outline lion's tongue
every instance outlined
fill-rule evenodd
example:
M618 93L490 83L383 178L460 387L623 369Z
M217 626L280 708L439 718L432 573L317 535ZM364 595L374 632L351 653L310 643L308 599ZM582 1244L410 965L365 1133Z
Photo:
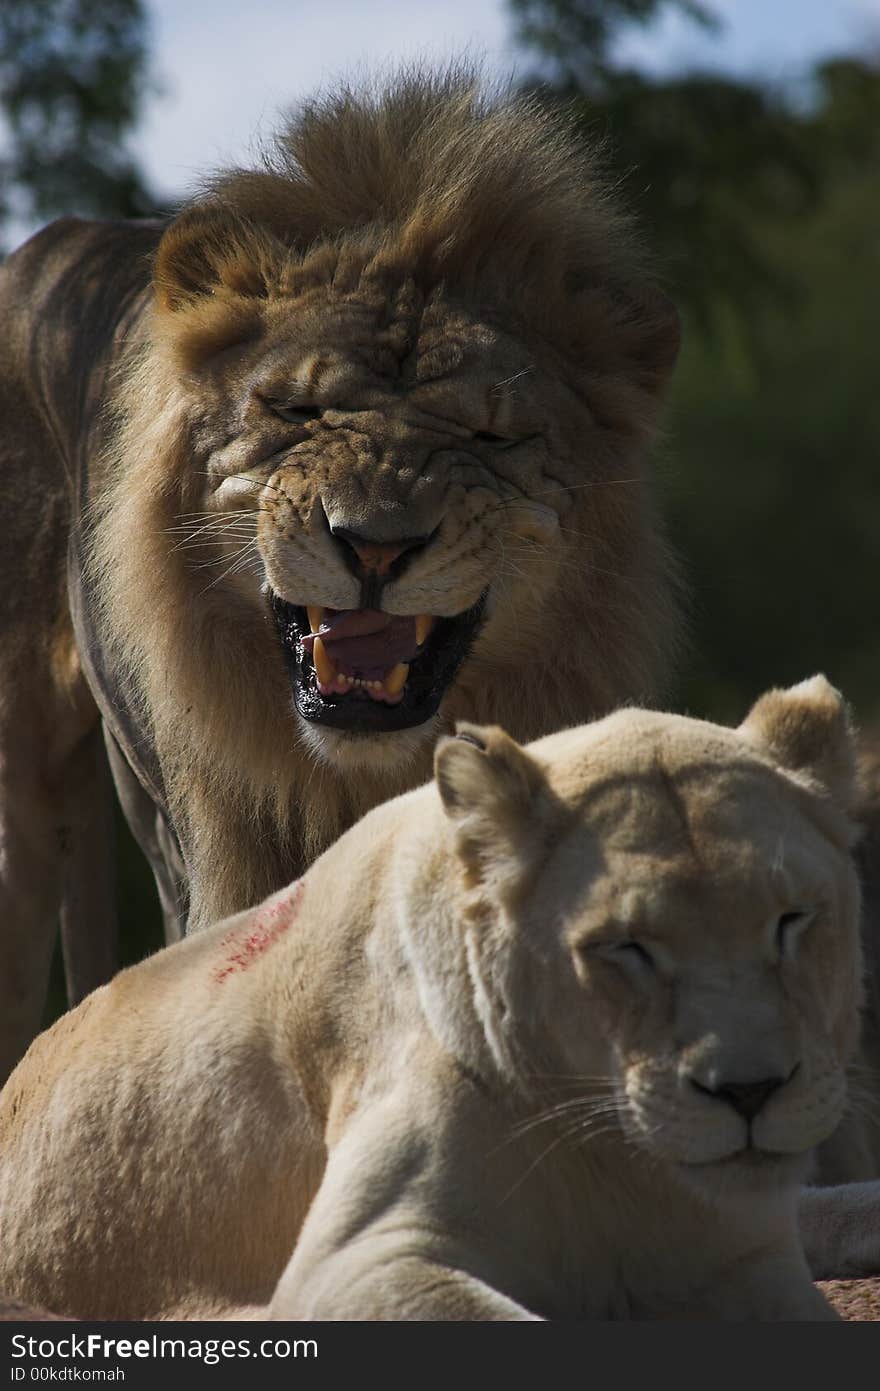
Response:
M416 623L414 616L397 617L376 610L350 610L324 614L318 634L309 634L304 640L304 646L311 652L316 635L320 637L327 655L337 670L369 680L381 680L385 673L399 663L409 661L417 654Z

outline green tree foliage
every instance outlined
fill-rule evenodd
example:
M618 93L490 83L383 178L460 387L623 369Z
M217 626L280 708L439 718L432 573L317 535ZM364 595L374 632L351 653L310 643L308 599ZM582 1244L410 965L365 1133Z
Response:
M842 57L822 62L816 68L817 100L814 119L809 122L811 136L826 163L833 167L836 179L854 172L858 177L872 171L876 176L880 159L880 82L878 78L878 65L849 57Z
M669 506L676 540L690 570L695 601L693 650L681 697L696 710L733 718L762 687L823 670L844 690L867 725L880 718L880 589L876 580L880 513L880 398L876 383L876 326L880 318L880 184L876 178L880 123L880 71L848 59L818 69L815 104L801 117L805 134L827 165L823 198L811 213L792 226L755 216L752 235L769 265L781 265L799 293L785 310L774 299L752 307L747 337L740 316L728 315L711 345L691 325L674 385L667 464Z
M726 303L742 311L747 323L751 306L771 296L790 301L797 290L781 265L771 263L755 231L757 221L797 219L818 204L822 192L823 162L807 139L804 126L785 99L755 83L700 73L659 80L618 64L614 42L626 27L654 20L663 9L677 8L705 27L720 27L708 6L673 0L510 0L520 41L535 53L537 72L531 84L544 99L565 104L591 140L603 139L630 204L637 210L680 304L708 333Z
M0 7L0 111L3 139L0 154L0 218L33 221L68 212L108 215L142 215L154 206L143 176L125 141L138 120L147 84L148 34L143 0L2 0Z
M794 223L819 204L824 172L801 124L777 97L747 83L711 76L696 75L651 82L634 73L620 74L603 98L601 123L623 177L625 194L637 210L680 306L709 334L726 306L736 308L749 323L752 310L769 296L790 304L798 290L783 262L771 259L759 229L770 221ZM567 92L586 129L599 123L594 103Z
M880 318L880 70L869 62L845 56L821 63L796 98L753 81L696 73L657 80L615 62L615 42L625 25L654 19L670 0L509 0L520 38L535 53L535 88L548 101L565 102L591 140L603 135L629 201L641 218L684 317L684 352L673 386L668 440L660 463L673 536L691 579L693 610L691 657L682 675L678 701L698 714L734 720L761 689L823 670L845 691L866 724L880 717L880 600L875 561L880 530L880 396L876 388L876 324ZM706 6L677 5L704 23Z
M677 10L708 30L717 28L717 20L710 9L696 0L508 0L515 20L517 36L523 46L537 54L557 84L597 97L619 77L619 70L614 58L614 44L621 30L630 25L644 24L655 19L662 10Z

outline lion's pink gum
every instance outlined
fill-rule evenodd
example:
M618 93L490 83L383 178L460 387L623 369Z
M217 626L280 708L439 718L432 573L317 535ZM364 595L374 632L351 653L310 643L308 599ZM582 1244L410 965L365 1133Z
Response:
M220 944L220 950L227 952L222 962L213 969L212 974L214 981L221 983L234 972L246 970L291 927L297 915L304 890L304 881L294 882L281 898L277 897L260 909L255 919L242 934L241 928L229 933Z

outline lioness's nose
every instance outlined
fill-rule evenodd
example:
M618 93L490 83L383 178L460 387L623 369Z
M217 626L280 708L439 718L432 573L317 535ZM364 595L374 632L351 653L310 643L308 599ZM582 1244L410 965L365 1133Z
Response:
M405 553L424 546L429 538L425 537L403 538L392 541L376 541L344 528L331 526L331 534L346 546L348 565L363 578L372 577L387 578L394 565Z
M775 1076L751 1082L726 1082L712 1087L704 1085L692 1077L691 1082L696 1090L706 1095L728 1103L747 1120L753 1119L758 1113L772 1094L784 1084L787 1078Z

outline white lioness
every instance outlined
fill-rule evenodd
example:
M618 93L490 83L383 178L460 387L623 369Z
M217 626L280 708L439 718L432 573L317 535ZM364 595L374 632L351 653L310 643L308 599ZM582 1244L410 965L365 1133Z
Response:
M571 1319L683 1316L735 1319L820 1319L836 1317L813 1285L797 1232L797 1196L815 1147L836 1128L846 1108L846 1065L856 1041L860 972L857 884L849 856L851 739L839 698L822 677L761 699L739 730L632 709L521 748L498 729L469 729L439 745L435 782L374 810L313 865L304 879L263 903L124 972L36 1041L0 1096L0 1289L68 1315L139 1318L257 1313L296 1319Z

